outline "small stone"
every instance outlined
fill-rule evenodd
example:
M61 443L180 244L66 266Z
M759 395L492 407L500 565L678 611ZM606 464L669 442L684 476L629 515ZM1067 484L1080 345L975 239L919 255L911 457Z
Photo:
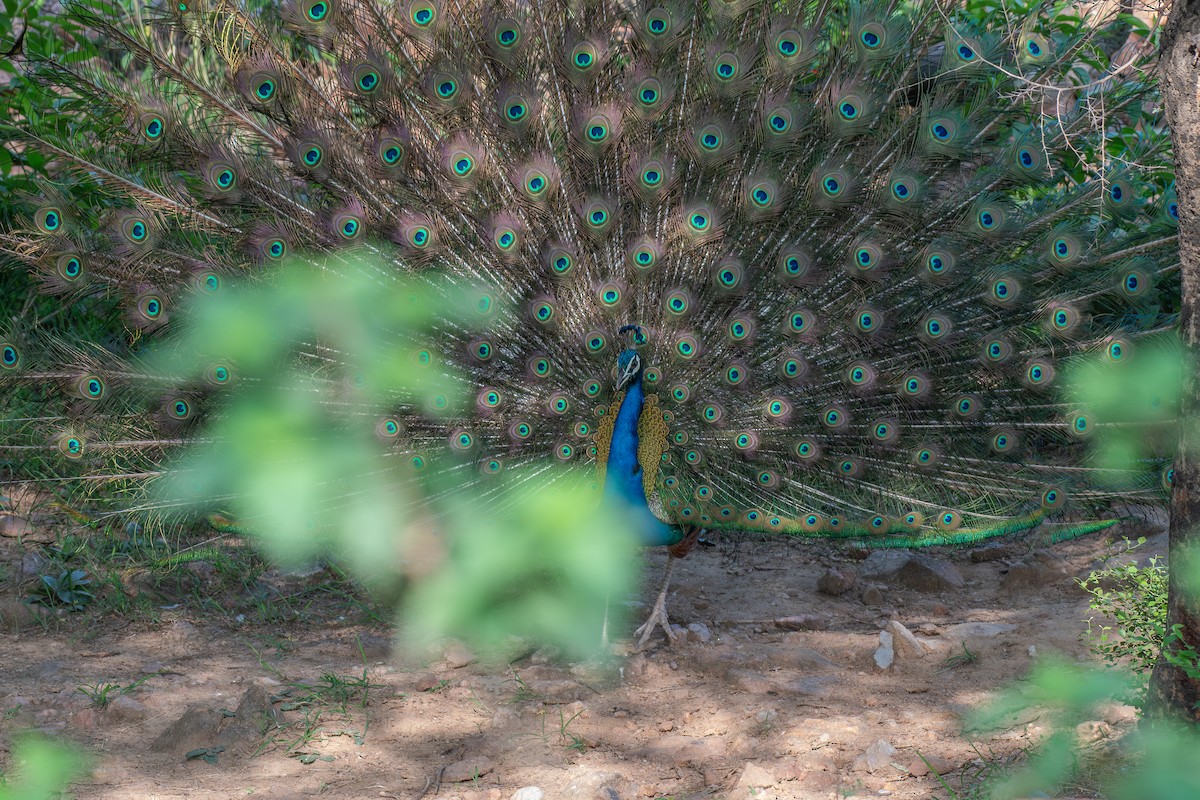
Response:
M21 564L21 572L23 577L27 578L42 575L47 559L39 553L35 552L24 553Z
M471 781L493 772L495 767L491 760L485 756L478 756L457 761L447 766L443 772L441 778L443 782L452 783Z
M865 752L853 760L852 769L858 771L874 772L888 765L897 753L896 749L888 740L880 739L867 748Z
M894 638L892 634L886 630L880 632L880 645L876 650L874 654L874 661L877 668L881 670L887 670L891 668L895 659L894 642Z
M920 754L912 760L909 766L909 773L917 778L929 774L931 766L935 774L942 775L955 770L955 764L946 758L931 754Z
M879 588L874 586L868 586L862 595L862 601L864 605L877 607L883 605L884 601L883 595Z
M854 586L856 576L853 572L845 571L832 566L817 580L817 590L824 594L832 596L840 596Z
M825 630L828 626L827 620L815 614L801 614L775 619L774 623L777 628L790 631L800 631L804 630L815 631Z
M1017 629L1018 625L1009 623L967 622L944 626L942 633L947 638L961 640L972 638L991 638Z
M429 691L439 687L442 684L434 672L422 672L414 675L414 689L420 692Z
M451 641L445 648L443 652L443 657L452 669L458 669L469 665L473 663L477 660L477 656L473 653L460 642L456 641Z
M120 695L107 706L105 715L117 721L134 721L146 718L150 713L148 708L142 703L126 695Z
M894 640L893 645L896 656L901 660L916 659L923 658L927 653L929 648L902 624L894 620L887 623L886 630L892 634Z
M712 635L710 630L707 625L698 622L694 622L687 625L687 639L692 642L707 643L711 641Z
M0 514L0 536L15 538L22 537L29 537L34 531L34 527L27 519L10 514Z
M768 770L752 762L746 762L735 788L744 789L767 788L775 785L777 781L776 777Z
M719 786L724 782L725 772L717 769L710 768L704 770L703 775L705 785L711 787Z
M543 800L544 792L540 787L534 786L527 786L519 789L512 794L510 800Z
M493 787L487 791L485 796L486 800L501 800L502 796L501 789Z
M657 726L659 731L664 732L671 732L674 728L674 723L669 720L663 720Z

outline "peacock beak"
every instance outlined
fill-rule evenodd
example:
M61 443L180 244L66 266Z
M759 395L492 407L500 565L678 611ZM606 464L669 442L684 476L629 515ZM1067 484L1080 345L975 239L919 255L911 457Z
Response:
M618 391L624 389L636 376L640 370L640 360L635 356L625 367L619 376L616 389Z

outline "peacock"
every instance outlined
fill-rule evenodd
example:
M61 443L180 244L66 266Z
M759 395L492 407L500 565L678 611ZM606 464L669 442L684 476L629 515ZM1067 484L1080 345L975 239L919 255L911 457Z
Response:
M57 490L153 473L169 451L199 437L239 369L216 360L200 380L143 374L133 357L146 340L169 338L192 297L222 292L230 281L268 275L283 260L370 250L397 276L477 287L454 313L440 313L420 357L468 375L473 402L449 418L406 400L376 422L380 442L419 468L482 487L505 470L575 463L594 469L602 496L634 508L631 524L644 545L671 548L667 571L710 531L738 531L894 547L973 543L1065 520L1047 536L1062 538L1106 525L1120 504L1156 498L1170 482L1169 451L1122 469L1094 461L1087 440L1111 424L1061 390L1073 363L1095 358L1116 370L1176 324L1178 209L1149 74L1129 46L1105 62L1086 26L1067 24L1057 3L1016 2L993 14L980 5L912 0L253 0L171 0L134 14L94 1L66 5L96 51L85 59L25 52L36 110L5 129L16 164L45 164L48 177L11 203L0 249L71 314L118 307L126 339L99 344L0 323L4 387L36 392L52 412L3 420L7 453L40 454ZM341 381L335 352L313 357L313 380ZM640 641L668 624L665 583ZM94 126L79 129L70 113L88 115Z

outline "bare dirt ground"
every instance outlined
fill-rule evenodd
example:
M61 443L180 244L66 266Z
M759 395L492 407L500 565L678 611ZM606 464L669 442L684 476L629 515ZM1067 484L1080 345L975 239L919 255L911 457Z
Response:
M15 732L33 727L75 741L94 755L94 770L75 790L80 798L406 798L483 800L557 798L592 800L709 796L743 798L970 797L981 779L1039 741L1049 722L1032 710L1002 731L965 735L961 722L1049 652L1084 659L1087 600L1073 580L1095 568L1112 531L1039 552L1016 541L977 550L936 551L912 561L905 555L853 553L796 542L743 542L695 552L677 566L671 602L672 619L694 627L681 643L668 647L660 633L644 653L628 653L603 666L564 664L543 649L501 666L482 665L453 643L438 662L411 665L390 650L390 630L379 617L328 588L329 574L265 578L257 613L234 613L219 599L196 603L209 576L201 564L187 567L199 586L181 603L160 588L150 613L66 612L34 622L14 603L30 589L29 554L40 547L26 539L0 538L4 601L0 614L0 765ZM1114 704L1084 732L1095 739L1114 737L1133 723L1132 709ZM1150 536L1139 557L1165 552L1166 534L1154 523L1138 523L1116 534ZM635 617L645 613L653 599L665 556L651 555ZM893 624L895 663L881 669L881 629L897 620L920 644L908 644ZM857 579L837 597L817 591L818 580L831 566Z

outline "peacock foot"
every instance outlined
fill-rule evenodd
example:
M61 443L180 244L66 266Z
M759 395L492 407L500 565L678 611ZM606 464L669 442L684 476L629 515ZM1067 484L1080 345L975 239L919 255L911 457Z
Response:
M646 620L635 632L635 636L640 636L635 649L639 651L644 648L657 627L661 627L665 634L669 643L674 644L679 637L672 631L672 627L667 614L665 592L658 598L651 613Z
M669 559L662 587L650 614L644 623L635 631L634 635L639 637L635 650L643 649L656 628L661 627L666 635L668 642L672 644L677 640L678 636L673 632L667 612L667 597L671 574L676 558L672 555Z

